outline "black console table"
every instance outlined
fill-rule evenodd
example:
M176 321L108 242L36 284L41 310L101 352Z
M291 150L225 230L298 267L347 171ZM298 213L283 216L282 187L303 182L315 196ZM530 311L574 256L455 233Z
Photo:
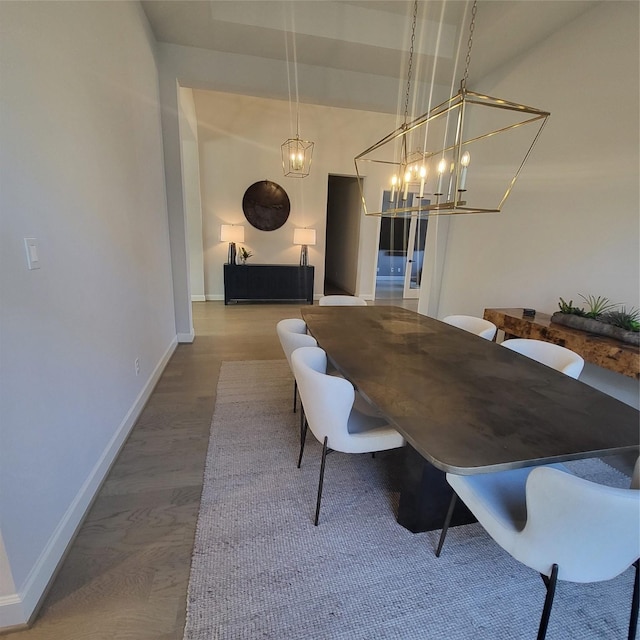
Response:
M313 305L314 266L284 265L264 265L258 264L242 265L224 264L224 281L225 303L249 301L262 302L287 301L305 301Z

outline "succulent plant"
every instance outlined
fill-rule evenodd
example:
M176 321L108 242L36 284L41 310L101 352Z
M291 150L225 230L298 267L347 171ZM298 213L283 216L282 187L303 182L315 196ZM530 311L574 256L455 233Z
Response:
M561 313L570 314L581 316L585 315L584 309L579 308L573 306L573 301L571 300L567 303L561 296L559 299L560 301L558 305Z
M617 305L616 303L612 303L608 298L600 296L596 297L592 295L586 296L579 294L580 296L585 302L588 308L583 314L587 317L595 319L599 319L599 317L614 309Z
M640 310L632 307L628 312L624 306L617 310L611 310L604 313L599 319L608 324L619 327L626 330L636 332L640 331Z

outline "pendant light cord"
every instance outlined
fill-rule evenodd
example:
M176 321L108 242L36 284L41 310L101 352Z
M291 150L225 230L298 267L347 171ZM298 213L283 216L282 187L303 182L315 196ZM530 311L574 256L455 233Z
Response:
M473 41L473 35L475 26L475 22L477 10L477 0L474 0L472 8L471 19L470 23L468 43L468 47L463 78L461 82L461 90L466 92L466 88L470 63L471 57L471 52Z
M288 36L288 32L286 28L286 20L285 23L285 29L284 33L285 41L285 50L287 73L288 95L289 108L290 116L290 124L293 119L292 114L292 108L291 85L291 79L290 68L289 55Z
M403 126L405 129L408 121L408 108L410 93L414 48L416 23L417 19L418 0L414 0L411 38L408 63L407 78L407 84L405 97L404 114L404 124Z
M293 50L294 76L295 83L296 105L296 138L299 138L299 102L298 81L297 58L295 29L292 34Z
M293 59L295 93L296 107L296 138L299 138L299 100L298 83L297 60L297 56L295 34L295 26L293 23L293 18L292 16L291 32ZM290 120L293 120L292 113L291 77L290 68L289 51L288 32L285 18L285 29L284 33L285 39L285 52L287 71L288 94L290 115Z

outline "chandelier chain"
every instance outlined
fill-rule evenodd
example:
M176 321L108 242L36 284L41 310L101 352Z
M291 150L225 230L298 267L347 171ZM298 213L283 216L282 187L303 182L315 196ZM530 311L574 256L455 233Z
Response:
M404 114L404 125L406 126L408 119L408 106L409 102L411 81L413 58L415 37L415 33L417 17L418 0L414 0L411 40L409 54L407 77L407 84L405 97Z
M466 90L466 86L468 77L469 68L471 56L471 52L473 41L473 35L475 26L475 22L477 10L477 0L474 0L472 8L471 20L469 30L468 48L465 65L465 69L463 78L461 82L461 86L462 90Z

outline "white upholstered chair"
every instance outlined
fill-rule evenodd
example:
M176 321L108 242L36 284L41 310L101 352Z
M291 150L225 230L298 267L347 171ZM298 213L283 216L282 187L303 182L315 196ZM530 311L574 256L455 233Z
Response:
M364 299L357 296L345 295L327 295L320 298L318 302L319 306L367 306L367 303Z
M569 349L553 343L534 339L507 339L500 344L505 347L557 370L577 380L584 366L584 361L582 357Z
M282 347L293 374L293 369L291 365L291 353L296 349L303 346L317 346L317 341L311 336L306 333L307 329L306 324L302 319L294 318L281 320L276 327L278 336ZM355 407L361 412L367 415L380 417L378 410L369 403L358 393L356 393ZM293 402L293 412L296 413L297 403L297 383L294 375ZM301 406L300 426L300 430L302 434L304 416L303 415L303 409ZM329 372L332 376L342 377L339 372L334 369Z
M492 538L518 561L540 573L547 587L547 593L538 631L538 640L544 640L553 601L557 579L579 583L610 580L635 564L635 578L628 638L634 640L637 630L639 585L638 560L640 553L640 492L636 489L620 489L597 484L573 475L560 465L549 465L539 467L467 476L447 474L447 480L455 491L436 554L440 554L457 494ZM635 477L632 486L639 481Z
M382 418L364 415L354 408L355 391L353 385L347 380L326 374L327 359L324 351L317 347L302 347L292 352L292 364L302 402L305 408L305 421L298 462L298 469L301 464L308 427L318 441L323 445L314 524L318 526L326 457L328 452L332 450L344 453L371 453L400 447L404 445L403 437Z
M314 338L306 333L307 329L306 324L302 319L294 318L280 320L276 326L277 333L284 353L292 372L291 355L295 349L305 346L316 346L317 342ZM293 412L296 413L297 388L297 384L294 377L293 406Z
M497 329L496 325L486 319L465 315L450 315L443 318L443 322L475 334L490 341L494 339Z

